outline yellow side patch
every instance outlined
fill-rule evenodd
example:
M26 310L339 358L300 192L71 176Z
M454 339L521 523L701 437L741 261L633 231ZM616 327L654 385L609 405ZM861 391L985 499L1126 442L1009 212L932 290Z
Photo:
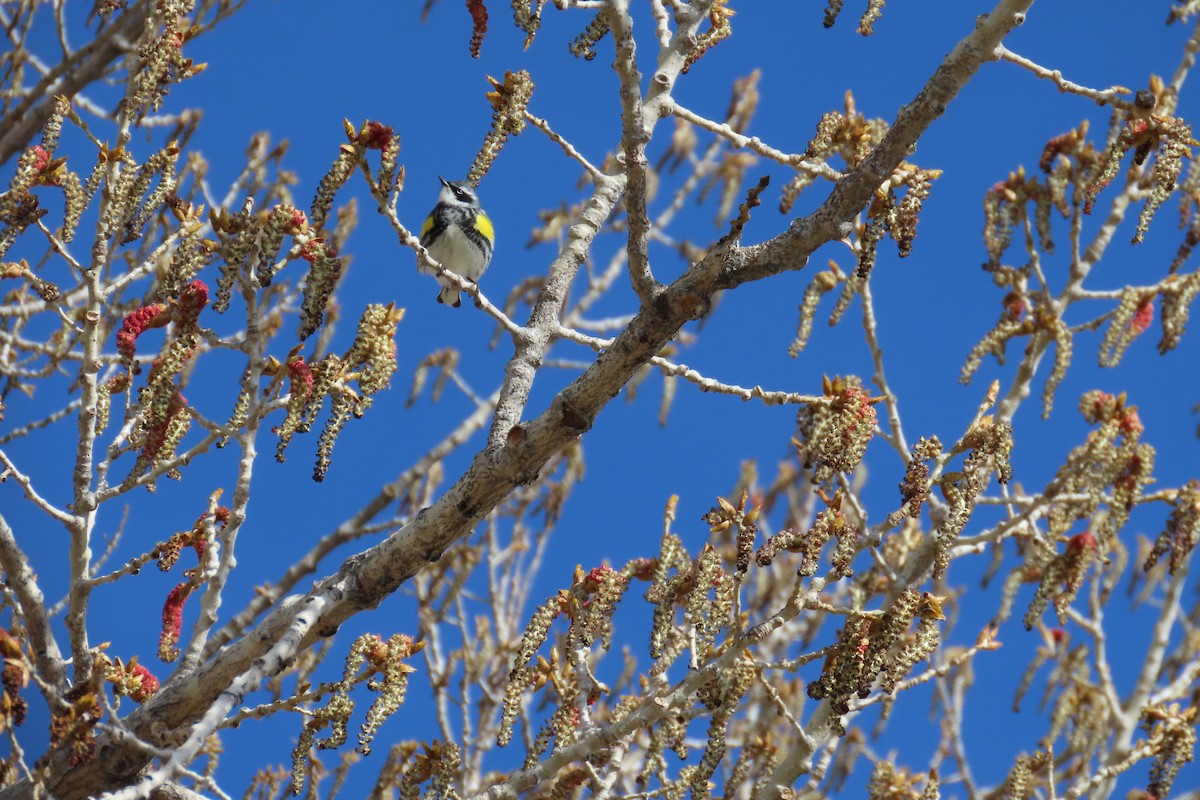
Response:
M490 241L494 241L494 229L491 221L485 213L479 212L476 218L476 228L484 237Z
M429 232L434 225L434 218L431 213L425 220L422 226L420 236L422 238Z

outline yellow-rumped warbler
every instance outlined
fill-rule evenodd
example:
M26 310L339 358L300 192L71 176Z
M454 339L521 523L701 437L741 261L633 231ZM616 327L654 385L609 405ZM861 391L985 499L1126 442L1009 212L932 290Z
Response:
M434 259L447 269L473 282L477 281L487 268L493 251L494 231L492 223L480 206L478 196L467 181L448 182L439 177L442 187L436 204L422 226L420 242ZM461 305L460 290L447 280L439 278L442 287L436 301L456 307ZM429 275L437 273L419 262L418 268Z

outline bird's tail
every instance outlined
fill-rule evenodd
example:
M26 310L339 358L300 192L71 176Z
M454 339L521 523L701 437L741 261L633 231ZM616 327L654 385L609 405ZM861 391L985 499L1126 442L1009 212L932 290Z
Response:
M459 289L449 286L444 286L440 289L436 302L452 306L456 308L461 306L461 293Z

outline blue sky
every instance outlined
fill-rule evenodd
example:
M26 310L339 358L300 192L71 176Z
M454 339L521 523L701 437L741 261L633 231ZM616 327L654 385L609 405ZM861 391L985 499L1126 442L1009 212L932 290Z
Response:
M401 219L416 230L437 194L437 176L463 177L489 125L485 75L527 68L537 85L531 107L596 164L619 143L620 119L610 40L602 41L595 62L573 59L565 49L591 15L546 8L543 29L527 51L504 3L491 3L492 27L479 60L468 57L469 21L461 2L439 2L422 25L418 3L368 3L352 12L329 3L250 1L246 9L187 50L209 69L172 92L168 105L204 108L204 122L191 144L211 161L210 183L221 196L251 135L262 129L291 142L285 165L298 175L297 204L304 208L343 140L342 121L382 120L400 132L407 183L398 204ZM1013 344L1007 368L988 360L968 388L956 380L968 348L996 321L1002 294L982 270L982 193L1021 164L1033 169L1046 140L1090 118L1094 134L1105 130L1109 113L1086 99L1068 96L1009 63L988 63L922 140L912 162L942 171L921 220L913 254L902 262L886 240L872 281L892 387L900 398L907 435L955 438L969 421L990 379L1010 380L1022 344ZM436 287L367 204L345 251L354 258L340 292L346 319L337 339L347 343L364 304L394 301L408 310L399 330L399 368L390 391L342 434L325 484L310 481L314 435L294 441L285 465L263 459L255 474L260 498L240 542L239 572L224 608L238 609L258 583L280 573L280 552L302 551L455 426L470 404L452 389L436 406L427 395L405 410L409 378L420 359L438 347L458 347L463 377L483 396L500 384L510 345L487 349L494 325L467 303L455 312L433 303ZM656 550L663 504L671 493L681 495L678 532L697 550L708 532L698 518L736 481L741 459L757 458L764 480L789 453L795 409L760 406L679 385L668 427L657 424L660 378L650 377L633 405L614 400L583 442L589 472L565 510L542 576L546 594L568 583L574 564L619 563ZM855 33L856 2L831 31L821 28L821 3L738 4L733 36L712 50L678 85L678 102L711 118L723 114L734 79L760 67L762 102L749 132L785 152L802 151L823 111L840 108L849 89L863 114L891 119L989 4L929 0L919 4L891 3L869 39ZM1197 343L1193 334L1165 358L1156 354L1157 327L1133 345L1119 370L1095 367L1100 333L1082 335L1049 421L1034 399L1016 415L1016 481L1041 487L1088 429L1073 408L1081 391L1127 391L1147 422L1146 440L1158 447L1157 486L1175 486L1196 475ZM819 250L807 269L728 294L680 360L726 382L817 393L822 374L871 374L856 306L836 330L822 324L832 301L823 303L812 342L798 360L787 357L802 291L829 257L848 267L845 249ZM1006 46L1085 85L1144 87L1150 74L1170 75L1190 28L1163 25L1170 3L1103 0L1091 3L1038 3ZM531 129L510 142L479 189L497 231L496 253L482 290L497 303L519 279L544 272L554 254L552 246L524 247L540 210L580 201L579 171L551 141ZM1007 647L977 663L978 684L1000 686L971 700L981 726L971 731L980 782L999 782L1017 753L1034 749L1044 725L1027 728L1008 710L1021 656L1040 643L1021 629L1018 615L999 636ZM133 496L119 561L192 524L212 488L230 479L235 455L212 453L182 485L164 482L156 495ZM115 653L154 653L160 603L176 576L146 575L134 604L126 586L97 594L98 640L113 639ZM1143 246L1114 245L1088 284L1097 289L1159 280L1181 240L1174 200L1162 208ZM291 717L230 733L222 768L225 790L235 794L262 759L285 763L300 721ZM0 490L0 507L29 549L52 599L64 590L62 533L28 507L11 483ZM895 748L914 770L927 764L937 738L925 695L915 692L896 707L913 722L876 745L880 753ZM61 502L69 486L70 464L43 456L43 449L70 441L73 425L6 449ZM783 231L790 220L777 212L778 193L789 177L780 166L761 161L748 175L770 174L773 182L744 239L763 241ZM877 441L866 495L876 518L893 508L902 463ZM396 596L338 637L335 650L359 630L404 630L411 600ZM713 201L686 209L676 235L704 244L720 235ZM1125 647L1114 655L1118 679L1137 670L1145 626L1116 614ZM383 728L380 740L421 735L423 691L413 688L409 706ZM532 417L575 372L543 370L526 415ZM10 399L10 425L66 396ZM1155 535L1166 514L1160 509L1136 516L1124 535ZM653 252L657 277L668 281L687 266L666 250ZM654 45L642 4L636 4L643 73ZM632 312L632 293L622 288L602 308L603 314ZM1178 105L1181 116L1195 116L1200 89L1193 77ZM622 240L612 235L597 240L594 263L605 264ZM950 581L972 587L978 565L956 564ZM588 360L590 354L572 345L558 345L555 356ZM1066 263L1061 253L1045 265L1060 286ZM653 164L671 129L667 121L650 147ZM192 389L216 416L229 396L206 397ZM819 184L800 200L805 211L825 196ZM446 463L451 480L466 464L469 450ZM621 502L621 525L607 523L614 496ZM121 520L111 512L97 533L110 535ZM968 608L958 636L975 638ZM348 551L329 560L321 575L333 570ZM996 586L982 605L994 609ZM1142 785L1144 766L1127 786Z

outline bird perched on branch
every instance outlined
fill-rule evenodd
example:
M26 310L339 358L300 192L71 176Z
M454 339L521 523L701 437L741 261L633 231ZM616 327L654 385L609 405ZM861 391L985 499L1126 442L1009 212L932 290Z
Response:
M477 281L488 267L494 247L494 231L492 223L481 207L475 189L466 181L449 182L439 177L442 186L437 202L422 226L420 242L434 259L446 269L472 282ZM442 287L437 296L437 301L455 307L461 306L460 290L447 279L438 276ZM428 274L438 274L434 270L419 262L418 269Z

